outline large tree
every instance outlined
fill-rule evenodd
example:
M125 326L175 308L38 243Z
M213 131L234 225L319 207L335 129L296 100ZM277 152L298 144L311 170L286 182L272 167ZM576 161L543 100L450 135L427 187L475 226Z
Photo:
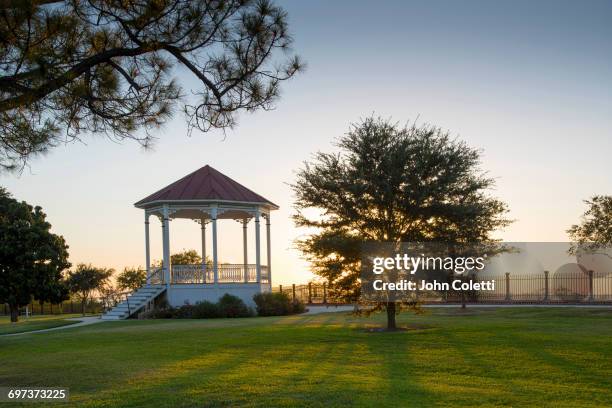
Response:
M569 236L573 243L570 249L570 253L575 254L581 250L591 253L600 253L609 257L611 256L605 252L612 247L612 196L604 195L596 195L584 201L588 208L582 216L580 224L574 225L567 230Z
M405 242L483 243L492 241L491 232L510 223L504 216L507 211L506 204L488 194L495 181L480 170L480 152L453 138L438 128L429 125L402 127L387 120L371 117L351 126L348 133L337 141L338 153L319 153L297 173L297 180L292 187L296 197L297 214L293 217L297 226L315 229L308 237L298 241L298 245L312 265L314 272L330 283L334 296L354 302L359 298L360 286L361 250L363 243L382 242L400 243ZM395 316L401 306L393 302L385 302L376 306L387 310L388 328L395 329Z
M16 200L4 189L0 187L0 303L6 303L10 306L11 322L17 322L19 313L19 308L31 302L34 296L40 301L49 301L54 302L62 299L64 291L61 283L63 270L69 267L67 247L63 237L50 233L51 224L46 221L46 216L40 207L33 207L25 202Z
M39 302L41 313L44 313L44 303L48 302L52 304L59 304L64 301L69 299L69 290L64 279L59 279L55 276L47 276L46 278L37 283L37 286L34 292L34 298Z
M114 272L114 269L100 267L96 267L90 264L78 264L74 271L68 271L67 284L71 292L78 298L81 303L82 314L85 315L87 302L91 299L94 293L102 291L108 284L110 278Z
M291 77L303 66L297 57L288 55L292 40L288 30L286 11L266 0L0 0L0 167L11 168L25 164L32 155L42 152L64 140L74 140L85 132L101 133L117 139L132 138L147 146L152 140L151 131L168 120L180 99L190 129L228 128L234 125L238 111L252 111L271 108L279 93L279 83ZM187 92L182 92L172 77L174 66L180 76L191 76L196 80Z

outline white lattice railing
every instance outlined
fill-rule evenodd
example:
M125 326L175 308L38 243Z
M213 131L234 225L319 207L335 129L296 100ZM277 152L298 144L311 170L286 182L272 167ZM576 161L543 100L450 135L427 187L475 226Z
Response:
M214 283L214 272L210 265L204 266L200 264L194 265L173 265L171 280L172 284L191 284ZM245 274L245 265L241 264L220 264L218 267L218 279L219 283L253 283L257 282L257 278L256 265L246 265L246 277ZM268 266L261 265L261 283L269 283Z

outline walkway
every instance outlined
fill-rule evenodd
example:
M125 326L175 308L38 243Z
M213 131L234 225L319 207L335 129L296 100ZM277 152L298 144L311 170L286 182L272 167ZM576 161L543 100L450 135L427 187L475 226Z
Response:
M101 322L100 316L88 316L84 317L68 318L65 320L73 321L77 321L78 323L51 328L17 333L6 334L1 336L0 337L16 336L37 333L49 332L59 330L90 325Z

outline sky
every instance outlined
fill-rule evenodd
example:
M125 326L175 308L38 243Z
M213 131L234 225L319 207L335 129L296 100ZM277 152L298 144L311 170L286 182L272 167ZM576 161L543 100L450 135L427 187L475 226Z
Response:
M508 204L513 224L496 235L507 241L567 241L566 229L577 221L586 208L582 200L594 194L612 194L612 24L612 2L515 1L511 2L449 1L289 1L281 2L289 14L289 25L294 38L294 49L308 64L306 71L283 85L281 98L273 111L240 115L238 127L228 132L195 133L188 138L184 117L179 113L155 135L159 138L153 149L145 151L134 142L115 143L101 136L84 135L83 142L58 147L45 156L34 159L22 174L0 174L0 183L17 198L43 207L55 232L66 237L72 263L86 262L121 270L126 266L144 266L144 214L133 203L206 164L208 164L282 207L272 214L272 284L304 283L313 277L293 242L306 232L295 228L291 220L294 198L289 185L294 181L296 170L317 151L334 150L333 141L347 132L349 125L373 113L402 123L412 121L437 125L483 152L482 168L498 181L494 194ZM219 256L222 261L241 263L241 226L232 220L219 222ZM175 220L171 226L171 251L200 247L200 226L188 220ZM156 220L151 221L152 259L161 259L161 229ZM198 83L179 70L176 77L186 90ZM250 259L254 257L251 238Z

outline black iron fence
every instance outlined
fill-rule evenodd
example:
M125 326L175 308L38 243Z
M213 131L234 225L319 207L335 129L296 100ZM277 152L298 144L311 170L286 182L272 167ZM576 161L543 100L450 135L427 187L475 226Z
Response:
M473 291L461 292L454 290L415 291L415 296L423 303L478 303L522 304L612 304L612 274L598 274L591 271L584 273L551 275L547 272L531 275L509 274L494 276L478 276L470 279L481 281L495 281L494 291ZM310 304L341 304L346 302L335 297L333 289L327 283L281 285L271 288L275 292L285 292L291 298ZM59 304L33 302L21 308L20 314L30 313L34 315L83 313L83 307L79 301L66 301ZM84 308L85 313L98 314L104 312L104 303L95 300L87 303ZM0 305L0 315L10 315L8 304Z
M477 281L495 281L494 289L489 291L475 291L439 290L415 291L415 296L421 303L462 303L537 304L567 304L612 303L612 275L599 275L589 271L589 273L552 275L547 272L535 275L524 275L507 273L503 275L493 276L480 276L463 279ZM291 298L310 304L338 304L347 302L335 298L333 290L325 283L313 283L303 285L280 285L273 288L273 292L284 292Z
M23 315L27 314L36 315L67 314L80 314L84 313L91 314L99 314L103 312L104 308L102 303L98 301L92 301L88 302L84 305L77 301L66 301L59 304L44 303L34 302L20 308L20 314ZM10 315L10 310L8 304L0 305L0 315Z

